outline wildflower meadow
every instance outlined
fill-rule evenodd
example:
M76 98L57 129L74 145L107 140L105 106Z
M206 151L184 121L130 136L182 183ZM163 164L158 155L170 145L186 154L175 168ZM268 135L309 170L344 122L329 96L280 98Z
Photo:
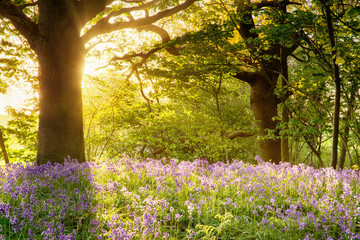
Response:
M14 164L1 167L0 226L0 239L170 239L360 239L360 195L359 174L357 170L346 169L338 171L331 168L317 169L303 165L292 165L284 162L278 165L264 162L257 158L258 164L250 164L235 160L230 163L219 162L211 164L204 160L195 160L191 162L181 162L149 159L145 161L125 158L117 160L109 160L101 162L89 162L80 164L73 160L68 159L64 164L47 164L39 166L32 164Z

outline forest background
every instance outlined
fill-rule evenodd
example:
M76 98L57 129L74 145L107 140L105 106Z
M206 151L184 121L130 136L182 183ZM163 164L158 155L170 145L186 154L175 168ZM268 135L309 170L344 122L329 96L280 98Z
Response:
M85 74L82 82L85 154L87 160L116 158L125 155L131 158L159 158L183 160L205 159L211 162L239 159L251 162L258 153L265 161L303 163L316 167L331 166L341 168L359 163L359 145L360 133L358 101L359 97L359 52L360 10L358 1L250 1L207 0L197 1L182 11L148 25L102 34L89 40L86 46L86 59ZM33 97L21 108L8 107L7 111L11 118L7 125L1 128L10 161L35 161L37 151L37 134L39 114L38 82L36 69L38 65L36 54L10 21L5 18L0 20L1 38L0 58L1 92L5 93L10 86L30 84ZM83 34L103 18L121 8L140 8L124 16L116 16L122 21L145 17L151 12L164 9L179 2L148 5L148 9L144 7L147 1L118 1L120 5L109 9L89 22ZM37 2L23 1L1 1L0 5L9 2L21 7L26 16L37 21Z

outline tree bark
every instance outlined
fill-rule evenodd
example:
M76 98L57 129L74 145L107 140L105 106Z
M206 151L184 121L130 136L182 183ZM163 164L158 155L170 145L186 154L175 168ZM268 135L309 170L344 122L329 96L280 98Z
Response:
M279 137L278 131L276 129L277 122L273 119L278 116L277 110L277 106L279 102L278 98L274 92L274 86L277 80L278 74L258 74L258 77L251 86L250 102L259 131L258 148L258 153L261 158L265 161L270 161L278 164L281 160L281 141ZM271 139L267 137L269 130L274 131L275 138L271 138Z
M69 1L54 1L58 3L56 4L52 1L39 1L40 16L39 23L39 33L44 39L38 47L37 52L39 63L39 109L40 113L39 118L37 164L44 164L49 161L62 163L69 156L76 159L80 162L85 162L84 145L84 139L82 113L82 91L81 86L85 56L84 45L80 38L80 28L78 26Z
M289 140L289 139L286 133L281 136L281 161L285 162L289 162L290 160ZM282 117L281 121L284 123L288 123L289 121L289 113L286 107L283 107L282 112Z
M343 169L345 164L346 154L347 152L348 154L349 159L350 163L350 167L353 163L352 162L351 156L348 145L350 126L351 116L354 111L354 105L356 102L356 93L358 90L358 86L357 81L353 80L350 89L350 96L346 98L347 100L347 109L346 114L344 120L345 124L344 131L344 136L342 137L341 152L340 150L339 164L338 168Z
M6 149L5 144L3 137L3 135L1 129L0 130L0 144L2 151L3 156L6 164L9 164L9 160Z
M342 139L342 141L340 153L339 160L339 164L338 168L341 169L343 169L345 164L346 155L348 147L347 146L349 137L348 137L350 129L350 127L348 123L345 123L344 136Z
M117 9L108 13L103 12L115 0L40 0L33 2L31 6L38 5L39 17L30 18L23 12L24 6L18 5L9 0L0 0L0 16L9 19L15 27L28 41L31 48L36 52L39 63L39 111L40 109L38 136L37 164L44 164L49 161L62 163L67 156L75 158L80 162L85 161L82 109L82 92L81 85L85 56L84 43L99 35L122 29L143 27L183 10L192 4L197 0L187 0L172 7L158 12L153 15L145 14L145 16L127 21L112 22L113 18L122 15L130 16L133 11L144 11L148 14L147 8L156 4L157 0L147 1L130 1L136 6ZM80 37L82 26L102 12L105 17L97 22L86 32Z
M280 57L285 59L297 48L298 44L296 42L289 47L285 47L279 43L274 44L267 49L262 49L251 40L259 38L259 34L255 31L256 27L253 15L254 9L260 9L264 7L272 7L286 12L286 5L290 2L276 1L262 1L252 2L251 1L234 1L238 6L237 11L241 20L236 23L236 28L243 39L249 52L253 53L253 57L259 63L254 66L259 70L256 72L239 72L233 76L250 84L251 88L251 105L255 119L260 130L258 145L258 152L260 157L265 161L271 161L278 164L281 160L281 140L276 126L278 122L274 120L278 115L277 108L280 100L274 91L278 81L279 73L282 72L281 65L281 61L275 57L269 60L262 59L261 57L257 59L257 56L267 55ZM272 138L268 139L268 133L270 129ZM284 148L288 150L288 146L284 146ZM286 161L289 158L287 153Z
M289 94L287 90L288 82L288 64L287 60L288 56L285 52L286 52L285 46L281 46L280 49L280 56L281 78L281 87L286 90L285 91L283 98L282 96L282 101L283 105L281 115L281 121L286 124L286 128L288 128L289 116L290 115L288 109L285 104L285 101L289 98ZM289 141L288 134L282 134L281 137L281 161L285 162L289 162L290 160ZM281 6L281 10L285 13L287 12L287 6L288 5L284 4ZM284 22L283 20L279 21L283 24Z
M238 130L239 131L235 131L225 136L228 138L231 140L232 140L239 137L249 137L254 136L254 133L251 132Z
M331 49L332 60L333 70L333 77L335 84L335 95L334 104L333 127L333 142L332 146L331 165L335 170L337 166L338 156L338 152L339 130L340 115L341 93L341 82L339 68L338 64L336 63L336 59L335 40L333 24L331 17L331 12L330 7L327 2L323 2L325 8L326 18L327 25L330 43Z

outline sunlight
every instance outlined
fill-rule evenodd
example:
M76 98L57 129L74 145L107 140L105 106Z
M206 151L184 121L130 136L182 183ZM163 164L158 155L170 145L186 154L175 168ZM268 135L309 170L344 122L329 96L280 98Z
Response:
M126 54L146 52L150 50L153 44L162 42L160 36L152 32L146 31L140 31L133 29L125 29L116 33L109 34L105 34L98 38L94 38L91 42L86 45L86 48L89 49L84 70L84 74L91 76L97 75L106 71L104 67L108 65L111 58L115 56L119 56L120 57Z
M31 99L34 95L29 93L29 90L27 86L26 86L22 88L17 87L13 87L9 88L6 94L4 94L0 95L0 115L7 115L6 109L8 106L16 108L20 108L24 106L27 100Z

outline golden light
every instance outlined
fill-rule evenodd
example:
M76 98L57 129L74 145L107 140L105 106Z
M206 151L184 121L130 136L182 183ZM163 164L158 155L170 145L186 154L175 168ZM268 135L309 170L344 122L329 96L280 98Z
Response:
M24 82L24 84L21 88L16 86L11 86L8 90L6 94L1 94L0 97L0 115L7 115L6 109L8 106L16 108L20 108L24 106L26 101L34 97L34 96L35 95L30 93L31 87L26 85Z

